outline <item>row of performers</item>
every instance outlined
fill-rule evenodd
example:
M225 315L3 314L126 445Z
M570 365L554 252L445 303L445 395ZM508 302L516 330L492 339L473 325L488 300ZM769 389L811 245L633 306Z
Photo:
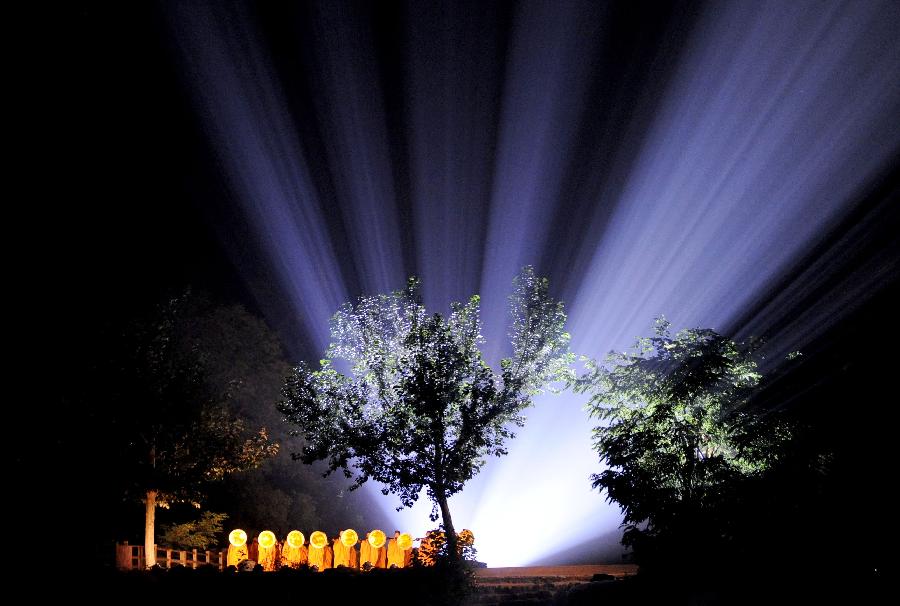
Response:
M395 530L394 537L388 540L384 532L378 529L368 532L357 550L356 545L359 541L357 533L351 529L341 530L338 536L330 540L324 532L316 531L311 534L308 544L303 533L297 530L291 531L283 541L278 541L273 531L263 531L248 545L246 532L236 528L229 535L229 545L227 555L227 566L237 566L246 560L254 562L266 571L273 571L283 567L299 568L308 567L321 571L330 568L344 567L365 570L373 568L406 568L412 564L412 536Z

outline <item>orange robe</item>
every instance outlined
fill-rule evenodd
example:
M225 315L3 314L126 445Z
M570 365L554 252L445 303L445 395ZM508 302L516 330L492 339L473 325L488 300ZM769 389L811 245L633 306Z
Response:
M385 544L376 549L369 544L368 540L361 541L360 552L360 568L364 567L367 562L374 568L387 568L387 552Z
M293 547L286 542L282 549L281 556L281 565L284 567L299 568L307 564L308 558L308 552L306 546Z
M387 568L394 566L398 568L404 568L405 566L404 550L401 550L395 538L391 538L388 542L387 551Z
M247 544L237 547L229 543L226 559L226 566L237 566L240 562L240 561L248 559L249 550Z
M340 566L349 567L350 565L350 554L351 548L346 547L339 538L334 540L333 547L334 559L333 566L336 568Z
M316 566L319 571L322 571L325 567L325 548L318 548L310 545L308 551L308 564L311 566Z
M369 555L371 547L367 539L363 539L360 544L360 567L363 568L368 561L369 563Z
M262 566L265 571L274 571L279 558L277 543L271 547L264 547L263 545L259 545L259 559L257 563Z
M326 545L324 548L324 560L323 565L326 569L334 567L334 551L331 545Z

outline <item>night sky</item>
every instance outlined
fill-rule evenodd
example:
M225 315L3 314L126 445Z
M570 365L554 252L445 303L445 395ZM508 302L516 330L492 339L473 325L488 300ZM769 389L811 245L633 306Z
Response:
M549 277L555 293L566 302L575 352L596 357L649 331L655 316L665 314L676 328L704 326L741 338L766 337L764 368L774 369L789 351L804 355L762 399L770 406L794 409L840 451L837 476L847 489L832 494L835 535L850 535L861 510L873 521L887 516L884 478L890 435L883 421L895 399L898 277L900 106L900 3L838 2L217 3L79 3L42 16L28 58L43 149L36 219L47 244L39 289L49 311L39 321L50 330L39 348L73 377L101 328L190 283L224 302L240 302L275 328L291 361L317 361L328 344L328 318L344 300L401 287L410 274L422 277L426 305L438 312L474 293L481 294L487 359L495 364L504 353L506 300L513 275L527 263ZM479 551L491 564L578 560L572 546L586 542L605 558L617 549L619 513L591 488L588 476L598 467L581 398L542 396L507 458L492 460L461 496L452 499L455 520L485 539ZM561 543L558 549L502 541L530 522ZM429 508L394 515L395 500L371 490L381 512L417 530Z

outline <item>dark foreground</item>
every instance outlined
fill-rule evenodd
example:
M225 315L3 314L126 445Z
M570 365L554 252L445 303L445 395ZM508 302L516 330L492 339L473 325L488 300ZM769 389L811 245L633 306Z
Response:
M287 570L274 573L223 573L214 568L192 570L179 568L149 572L92 571L62 577L45 570L36 575L19 574L17 580L24 595L40 603L64 597L64 603L173 603L196 600L205 603L313 603L422 605L523 606L638 605L663 604L699 606L703 605L838 604L894 604L893 589L880 576L848 577L835 569L815 578L769 578L762 572L749 574L729 582L692 582L688 579L650 580L634 574L634 567L619 566L482 569L459 576L440 569L383 570L366 573L338 569L321 573Z
M658 605L712 606L723 605L753 606L786 605L848 605L895 604L896 587L875 571L865 574L857 570L852 574L840 569L815 571L795 570L792 574L779 576L763 568L733 575L727 580L706 578L702 581L687 578L651 579L638 575L637 567L632 565L600 565L596 566L574 566L477 569L472 589L465 603L484 606L505 605L546 605L550 606L615 605L631 606Z

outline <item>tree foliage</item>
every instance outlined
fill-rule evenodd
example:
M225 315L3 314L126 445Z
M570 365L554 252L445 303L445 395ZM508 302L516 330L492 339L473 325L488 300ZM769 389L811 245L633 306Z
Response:
M161 541L163 545L185 549L195 549L204 550L216 544L220 535L223 531L223 524L228 515L223 513L204 511L199 518L185 523L163 526Z
M416 553L415 564L423 566L436 566L440 561L449 559L449 547L445 532L440 528L427 531L421 541ZM463 529L457 536L457 557L463 561L473 562L477 561L477 551L474 545L474 535L471 530Z
M280 398L280 391L291 368L285 357L278 337L263 320L237 304L219 305L196 291L190 298L189 309L185 309L179 339L199 351L203 371L213 393L227 393L229 409L251 426L267 428L270 441L285 443L290 429L274 405ZM321 478L322 465L310 466L297 465L288 454L280 452L251 471L230 474L221 482L211 486L204 504L218 511L225 511L234 525L243 528L268 528L280 536L295 528L359 527L365 511L364 495L348 494L342 478Z
M593 429L594 445L607 469L593 476L593 485L622 507L626 531L622 542L635 548L638 557L667 542L683 550L727 536L727 521L718 518L725 500L740 481L758 476L775 463L790 435L789 426L774 415L763 413L748 404L762 377L749 349L709 329L685 329L672 336L667 322L660 317L653 337L639 339L631 352L611 352L603 365L589 361L589 372L574 384L577 391L592 393L587 409L602 423Z
M228 474L255 468L278 452L278 444L270 440L265 427L253 432L245 419L234 414L228 403L235 383L220 391L209 378L203 350L189 329L197 322L191 312L196 303L189 292L169 300L143 321L135 322L124 336L123 349L103 391L110 404L113 428L107 437L122 460L121 464L130 479L129 491L142 497L145 507L144 542L147 567L155 565L155 513L158 506L168 508L172 503L189 502L198 506L210 483L220 481Z
M569 378L568 334L564 330L565 316L563 304L550 298L547 280L537 277L529 267L517 276L510 301L512 356L503 360L498 374L484 360L478 347L483 343L477 294L464 303L452 303L450 316L428 315L418 296L419 282L411 278L405 290L360 298L356 305L344 304L331 320L332 343L316 371L301 363L287 380L279 408L306 441L301 452L294 456L306 463L327 460L329 473L341 469L347 478L354 478L354 489L372 478L385 486L382 492L398 494L402 506L411 506L424 488L433 503L432 520L440 511L452 543L456 539L446 501L483 467L487 455L506 455L505 443L525 421L523 411L548 384ZM352 372L344 375L333 363L334 358L348 361Z
M126 456L132 462L134 483L139 492L155 490L158 504L199 500L206 484L220 480L227 474L256 467L265 459L277 453L278 444L270 441L265 427L253 431L242 417L236 416L229 407L231 390L217 391L208 379L203 352L193 340L185 338L191 295L185 294L161 305L147 321L136 323L132 332L126 337L130 343L129 354L121 364L114 397L121 408L118 417L120 435L127 436Z

